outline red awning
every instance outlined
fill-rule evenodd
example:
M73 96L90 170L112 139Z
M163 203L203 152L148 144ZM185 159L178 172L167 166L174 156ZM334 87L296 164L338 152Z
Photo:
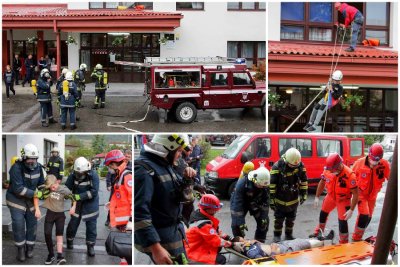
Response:
M180 21L184 16L179 13L129 9L123 10L118 10L114 9L110 10L104 9L69 10L66 4L48 4L44 5L40 4L35 5L23 4L8 5L3 5L3 29L51 29L72 32L138 32L145 31L150 32L171 31L180 26Z
M268 79L270 84L289 84L316 85L326 83L329 76L334 48L332 44L297 43L287 42L270 41L268 45ZM365 86L373 86L392 87L397 88L398 66L398 52L387 48L379 47L369 47L357 46L356 51L352 53L345 52L346 43L342 49L338 63L337 68L344 73L344 78L343 82L346 84L355 84ZM340 45L336 47L335 56L335 63L339 53Z

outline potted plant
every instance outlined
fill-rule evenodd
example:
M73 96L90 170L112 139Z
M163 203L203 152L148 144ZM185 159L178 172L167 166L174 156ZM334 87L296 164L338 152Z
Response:
M65 41L67 45L71 45L72 44L77 45L77 43L74 37L69 35L68 36L66 41Z
M125 43L126 39L124 37L120 36L116 37L112 42L112 45L115 46L120 46Z
M266 65L265 61L261 61L258 65L253 65L253 70L255 71L255 75L252 77L257 81L265 81L266 77Z
M281 96L279 94L275 93L270 93L269 91L268 96L268 102L270 108L271 106L272 110L274 110L278 108L278 109L284 105L283 101L281 101Z
M37 42L38 41L38 37L36 36L31 36L33 37L28 37L27 40L27 42L31 44Z
M163 36L163 38L162 36L159 40L159 44L162 45L166 45L166 44L168 40L168 39Z
M341 104L342 109L347 110L345 111L350 111L352 106L356 105L358 106L362 106L363 102L363 96L355 94L353 95L347 95L342 99Z

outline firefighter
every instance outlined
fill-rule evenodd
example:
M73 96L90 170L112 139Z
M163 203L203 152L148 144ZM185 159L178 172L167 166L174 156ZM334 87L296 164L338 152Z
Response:
M185 242L185 246L189 259L196 262L215 265L216 264L221 265L226 263L226 258L220 252L223 247L228 248L233 248L237 251L241 251L244 244L243 242L234 242L237 238L236 239L225 234L219 229L219 221L214 215L221 209L223 205L215 195L210 194L206 194L202 196L198 205L199 208L193 213L190 219L190 224L189 228L186 232L187 238L187 242Z
M230 202L231 216L232 221L231 226L233 235L236 236L245 237L245 230L248 230L245 219L247 212L256 219L257 227L254 238L262 243L265 242L269 224L268 209L269 211L269 193L268 186L270 182L270 173L264 166L260 166L259 168L253 171L249 172L249 174L244 176L244 179L239 179L231 196Z
M53 117L52 102L50 88L52 84L50 73L48 69L43 69L40 74L40 78L38 79L37 86L37 100L39 101L41 108L41 118L42 126L44 127L48 127L50 122L51 123L57 123L57 122ZM33 84L36 84L36 82L32 81ZM48 121L47 123L47 119L48 117Z
M65 75L65 79L60 85L58 89L58 95L60 103L61 115L61 129L64 130L66 129L67 117L69 111L70 117L70 126L71 130L75 130L77 128L76 123L76 106L79 100L79 96L77 90L77 86L73 80L73 76L72 72L67 72Z
M124 232L128 230L132 230L132 167L124 155L120 150L112 150L106 154L106 155L104 164L108 167L110 172L115 174L115 179L113 191L109 204L110 216L110 226L118 229L119 231ZM121 264L125 263L132 264L132 259L121 258Z
M345 19L345 23L340 25L341 27L346 28L350 26L351 26L352 30L351 36L350 47L346 48L345 51L348 52L354 52L355 50L356 45L358 41L358 37L359 33L362 28L364 21L364 17L362 13L356 8L345 3L336 2L335 5L335 9L340 12Z
M58 78L56 82L56 89L58 90L60 86L61 86L63 81L65 80L65 76L67 72L68 72L70 71L66 68L63 68L61 74Z
M21 150L21 159L18 159L12 166L9 171L10 179L10 184L6 194L6 203L11 213L12 227L14 242L17 247L17 260L23 262L27 258L33 258L33 249L36 241L37 221L35 217L35 213L33 201L34 196L41 198L43 194L43 191L37 189L44 184L44 175L42 170L42 166L38 162L39 152L36 146L32 144L26 144Z
M186 172L182 178L173 168L181 154L183 150L188 150L188 136L183 134L159 135L154 136L151 142L144 145L139 158L134 162L135 166L135 198L134 203L135 209L134 213L135 235L134 239L136 249L150 256L151 260L156 264L164 264L183 263L187 262L185 249L183 244L184 234L184 226L180 220L181 214L181 202L192 201L193 193L190 189L191 179Z
M337 208L339 227L339 243L341 244L348 243L348 224L347 220L351 218L352 215L358 200L358 191L356 177L355 173L350 168L343 164L343 160L339 154L333 153L326 158L326 165L320 181L318 185L316 195L314 201L314 207L317 208L319 203L319 197L326 187L327 193L323 201L319 219L319 223L315 229L314 234L309 237L314 237L318 236L319 232L324 232L328 216L333 209Z
M77 108L81 108L85 107L82 105L82 92L85 91L85 76L87 69L87 65L84 63L82 63L79 68L75 73L74 76L74 80L77 86L78 96L79 99Z
M356 175L357 179L357 184L359 189L358 214L357 220L352 237L353 241L361 241L366 228L370 222L372 217L377 196L382 187L383 182L389 178L390 172L390 166L389 162L382 158L384 151L382 145L375 143L370 147L368 156L358 159L354 164L352 168Z
M51 156L48 163L47 164L46 169L47 175L51 174L54 175L59 183L61 182L64 174L64 164L63 160L60 156L60 151L58 147L53 147L51 150Z
M191 143L191 147L192 149L191 153L187 159L188 162L190 167L191 167L196 171L195 182L196 184L201 185L200 171L201 167L201 160L203 157L203 153L200 146L198 144L198 137L192 137Z
M325 95L314 107L311 115L309 121L303 129L307 131L315 131L321 120L323 116L328 109L336 104L339 100L343 93L343 88L341 82L343 78L343 74L340 70L336 70L332 75L325 89L326 93ZM329 97L329 93L331 93L332 99L332 103L329 103L328 99Z
M66 235L67 239L67 249L73 249L73 241L76 235L81 220L86 223L86 236L87 254L91 257L95 256L94 246L97 236L97 219L99 215L99 178L97 172L91 169L91 164L85 157L79 157L74 161L73 171L69 176L65 184L70 189L74 195L74 198L77 202L76 212L72 215L67 227Z
M274 221L274 235L273 242L280 242L284 221L285 223L285 240L293 240L293 229L297 211L298 205L303 203L307 199L308 185L306 169L301 160L301 154L296 148L290 148L285 153L273 166L271 170L270 199L270 206L274 211L275 220Z
M108 76L107 72L104 71L102 66L101 64L97 64L94 69L93 74L92 72L91 76L95 83L95 93L96 93L94 105L92 108L94 109L103 108L105 107L105 96L107 88L108 80Z

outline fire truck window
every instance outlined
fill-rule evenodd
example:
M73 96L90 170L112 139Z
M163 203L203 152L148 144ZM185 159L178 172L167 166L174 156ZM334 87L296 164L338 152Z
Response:
M200 71L155 71L155 88L194 88L192 87L200 88Z
M246 73L233 73L233 85L251 85L251 81L249 75Z
M363 155L362 146L362 141L358 140L353 140L351 141L350 142L350 156L352 157L361 156Z
M256 158L266 158L270 157L270 147L271 147L269 138L259 138L254 141L255 143L256 141Z
M341 141L337 140L318 140L317 145L317 155L320 157L326 157L333 153L337 153L342 156L342 146Z
M227 79L228 75L227 73L212 73L211 76L211 85L214 86L223 86L227 85L228 81Z
M289 148L296 148L300 153L302 157L311 157L312 155L312 150L311 139L288 138L283 138L279 140L279 153L281 157Z

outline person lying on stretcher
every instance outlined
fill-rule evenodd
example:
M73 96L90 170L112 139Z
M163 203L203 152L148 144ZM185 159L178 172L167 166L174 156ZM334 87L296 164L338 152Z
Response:
M243 242L241 247L234 246L233 248L235 251L240 253L246 257L250 259L256 259L266 257L297 251L313 248L320 247L327 245L331 245L334 237L334 232L332 229L327 236L323 237L322 233L316 238L303 239L297 238L293 240L287 240L276 243L264 244L254 240L250 240Z
M311 131L315 131L321 120L323 116L328 109L336 105L343 93L343 88L341 84L343 78L343 74L340 70L336 70L332 75L326 87L326 94L314 107L308 123L307 123L303 129L309 132Z

